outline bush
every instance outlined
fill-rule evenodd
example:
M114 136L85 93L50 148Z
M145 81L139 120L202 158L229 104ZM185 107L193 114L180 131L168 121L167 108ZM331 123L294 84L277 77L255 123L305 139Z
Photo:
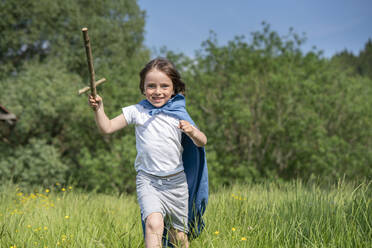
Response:
M224 46L219 46L215 37L207 39L194 64L186 75L189 90L188 109L195 120L208 137L207 154L212 154L209 167L215 177L212 181L230 185L233 181L258 181L263 178L282 179L302 178L307 179L313 175L331 181L343 176L352 179L372 178L372 168L365 165L372 164L372 100L370 96L372 89L372 82L369 78L353 77L331 65L330 61L321 57L321 53L314 51L304 54L299 50L303 40L293 33L285 37L281 37L264 24L264 30L253 34L251 43L246 42L243 37L238 37Z
M57 183L64 184L66 179L66 173L69 167L61 161L60 152L52 145L47 144L45 140L35 139L31 139L29 144L18 148L10 155L0 160L0 181L6 181L10 180L26 188L37 185L44 186L49 186Z

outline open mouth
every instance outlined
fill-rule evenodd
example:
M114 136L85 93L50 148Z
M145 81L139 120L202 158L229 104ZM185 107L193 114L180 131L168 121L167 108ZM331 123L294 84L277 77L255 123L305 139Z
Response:
M156 97L155 99L154 97L151 99L155 102L160 102L164 99L162 98Z

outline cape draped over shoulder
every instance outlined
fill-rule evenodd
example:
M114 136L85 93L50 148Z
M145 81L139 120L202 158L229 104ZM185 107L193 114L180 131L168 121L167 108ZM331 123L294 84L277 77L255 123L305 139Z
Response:
M204 147L199 147L194 144L190 137L183 133L182 134L182 140L183 152L182 157L184 169L187 179L189 195L189 204L188 223L189 231L188 236L192 239L198 237L202 231L205 225L202 217L205 211L208 201L208 174L206 156ZM155 115L161 113L171 116L180 120L185 120L196 126L186 110L185 96L177 94L161 107L158 108L153 106L148 100L142 100L139 104L145 108L150 110L149 115ZM163 238L163 243L167 246L169 242L165 239L168 230L164 229ZM142 220L142 225L144 234L145 236L145 224Z

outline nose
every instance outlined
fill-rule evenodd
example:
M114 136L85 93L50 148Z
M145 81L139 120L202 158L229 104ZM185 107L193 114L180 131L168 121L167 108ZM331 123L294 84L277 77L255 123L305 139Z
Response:
M159 85L157 88L156 86L155 93L156 94L160 94L161 92L161 88Z

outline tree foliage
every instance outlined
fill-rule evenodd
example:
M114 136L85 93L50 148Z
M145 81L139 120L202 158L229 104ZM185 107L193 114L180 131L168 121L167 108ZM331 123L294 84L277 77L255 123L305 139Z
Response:
M339 53L332 57L332 61L335 65L341 69L346 70L355 75L366 76L372 79L372 41L370 38L366 43L363 50L361 50L357 56L350 52L346 50Z
M329 60L322 57L319 51L303 53L300 47L306 39L290 30L287 36L281 36L264 23L263 29L252 33L251 39L237 37L225 45L220 46L213 32L193 58L164 49L160 52L175 62L187 85L186 98L188 111L198 126L208 136L207 155L211 186L227 185L234 181L286 180L294 178L310 179L315 176L331 181L344 176L350 179L372 178L372 108L371 96L372 85L370 61L371 51L371 41L367 42L365 49L357 57L347 52L340 54ZM4 18L0 22L1 35L0 42L0 102L19 117L16 127L0 133L4 138L0 139L0 180L9 180L26 185L44 185L74 181L78 187L105 192L134 192L135 174L133 163L136 155L134 129L130 127L109 136L102 136L98 131L86 97L77 97L77 90L88 83L88 73L81 31L82 26L88 26L97 78L104 77L109 81L97 90L104 100L106 113L110 118L120 114L123 106L137 103L140 99L138 72L150 58L149 50L143 46L144 13L134 0L107 1L91 4L84 0L55 2L47 0L39 1L0 1L0 12Z
M350 179L372 176L371 166L372 161L371 144L372 137L371 80L367 78L351 77L339 69L335 69L329 61L321 57L321 52L312 51L304 55L299 48L304 40L291 31L286 37L281 37L265 23L263 31L253 33L251 43L246 42L243 37L238 37L224 46L219 46L214 35L205 42L187 78L192 99L188 103L201 126L209 138L208 151L211 177L214 184L230 184L233 179L240 181L251 180L255 181L265 178L280 178L284 179L297 178L308 179L312 176L318 176L331 181L344 175Z
M100 65L99 61L105 60L105 66L109 68L120 60L124 61L133 56L142 45L143 38L144 12L139 9L135 0L125 0L92 2L84 0L75 1L69 0L59 2L47 0L32 1L15 0L17 1L0 1L0 11L2 18L0 22L0 29L2 34L0 42L0 50L1 72L18 71L26 61L35 58L41 61L50 57L57 57L65 63L71 70L84 75L86 64L82 47L81 28L88 27L91 34L96 64Z
M53 167L52 162L59 168L67 166L68 170L57 170L61 174L56 178L62 183L69 178L81 186L90 189L97 188L103 190L133 191L133 183L134 173L133 164L135 149L133 140L129 139L125 145L115 140L123 133L108 137L102 137L97 130L92 113L87 103L87 96L77 96L77 90L88 84L88 71L82 37L81 28L88 27L93 54L96 78L106 77L107 83L98 89L99 93L105 99L106 111L110 116L121 113L119 108L139 100L137 77L138 69L149 59L149 51L142 45L143 39L144 13L134 0L106 1L92 4L87 1L67 1L57 2L45 0L40 2L26 1L0 1L0 12L4 18L0 22L2 36L0 42L0 90L0 101L19 117L17 124L5 142L0 143L1 163L7 173L2 173L1 179L11 178L16 182L35 184L46 184L54 180L45 178L53 174L39 174L39 180L25 180L25 176L11 173L18 171L37 174L43 166L45 170ZM25 162L29 156L42 156L44 147L51 152L42 159ZM106 162L110 162L113 170L105 169ZM24 151L30 151L27 156L18 157ZM123 132L130 133L134 130L130 129ZM37 164L34 166L29 165L33 161ZM34 151L40 149L39 154Z
M57 183L62 183L63 185L66 181L66 174L69 167L61 160L61 154L55 146L47 144L45 140L39 139L31 139L27 145L21 146L17 149L5 155L0 161L0 181L6 181L10 178L25 188L31 185L42 185L46 186L53 185Z

